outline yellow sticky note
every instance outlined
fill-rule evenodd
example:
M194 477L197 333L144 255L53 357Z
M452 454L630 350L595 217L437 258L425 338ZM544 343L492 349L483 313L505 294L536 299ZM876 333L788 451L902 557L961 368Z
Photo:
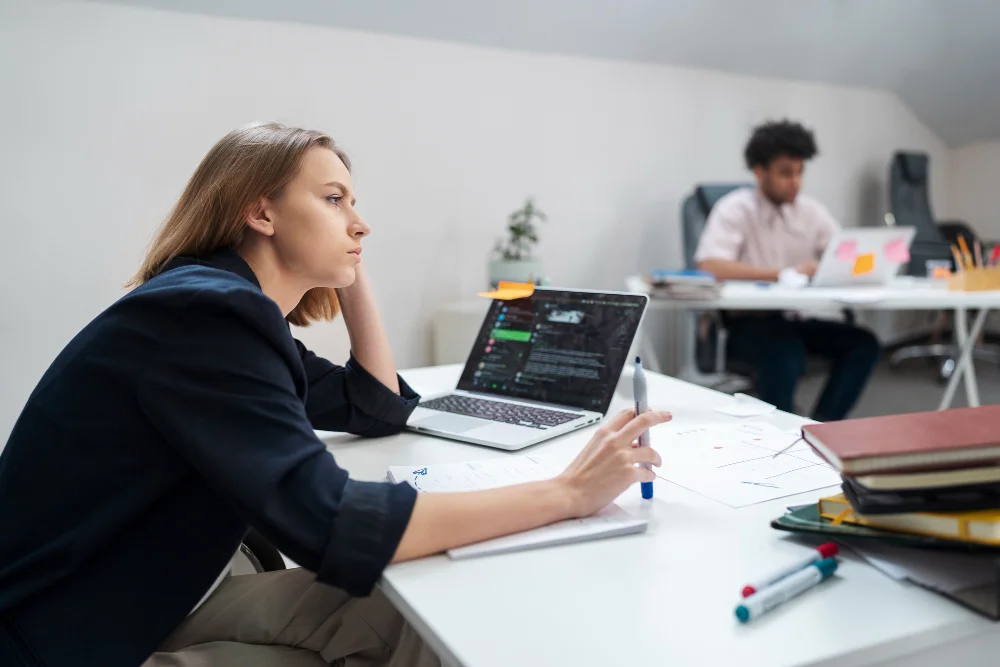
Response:
M856 276L864 275L874 270L875 261L875 257L874 253L868 253L866 254L860 255L855 259L852 271L852 274Z
M532 295L535 288L534 284L530 283L524 283L503 281L499 281L497 289L493 291L479 293L479 296L492 299L509 300L524 298Z

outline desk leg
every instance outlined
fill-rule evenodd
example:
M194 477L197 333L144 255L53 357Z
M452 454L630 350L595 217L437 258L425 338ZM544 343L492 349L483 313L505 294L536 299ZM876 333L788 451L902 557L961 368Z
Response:
M980 403L973 351L978 342L987 314L987 309L981 309L973 325L973 332L966 331L966 340L959 345L966 360L964 375L965 387L969 407L979 407ZM963 330L967 325L967 314L963 310L962 325Z
M938 409L943 410L951 407L960 377L964 376L967 400L970 407L978 407L980 403L974 365L972 358L972 352L984 326L988 310L984 308L980 310L973 324L972 330L968 331L967 318L967 311L964 307L955 310L954 326L959 349L959 355Z

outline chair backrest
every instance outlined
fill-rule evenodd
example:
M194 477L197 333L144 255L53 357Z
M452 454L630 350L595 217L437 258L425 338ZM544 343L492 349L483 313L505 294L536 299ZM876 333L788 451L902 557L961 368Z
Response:
M929 158L927 154L915 152L895 152L890 166L889 187L890 208L898 226L911 226L917 228L913 243L946 243L947 240L937 225L929 202Z
M693 193L684 200L681 207L682 229L684 250L685 268L692 269L696 268L696 263L694 258L698 243L712 209L721 198L734 190L746 187L753 187L749 184L708 184L696 186Z

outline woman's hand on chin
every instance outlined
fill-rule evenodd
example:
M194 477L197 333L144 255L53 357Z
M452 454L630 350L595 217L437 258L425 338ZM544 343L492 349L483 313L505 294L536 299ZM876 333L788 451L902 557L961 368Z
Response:
M361 265L354 267L355 279L351 285L336 289L340 306L349 334L353 356L367 371L393 392L399 394L399 386L396 368L368 278Z

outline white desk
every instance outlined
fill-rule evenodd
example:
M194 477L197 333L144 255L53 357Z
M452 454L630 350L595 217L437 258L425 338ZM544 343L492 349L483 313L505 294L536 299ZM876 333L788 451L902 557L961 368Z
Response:
M995 665L1000 651L1000 627L920 588L894 582L865 564L846 558L835 579L743 627L732 615L739 591L750 578L772 568L775 563L802 554L802 547L767 524L789 505L813 501L824 493L814 492L736 510L658 479L654 502L642 502L637 487L623 494L618 504L651 520L646 534L453 563L444 555L389 567L381 584L384 591L448 665L471 667L539 667L696 666L785 667L809 665L905 665L909 667ZM388 466L476 460L511 455L501 451L407 433L371 442L340 434L323 434L333 454L357 479L383 480ZM648 387L652 405L669 407L678 418L735 421L710 410L731 397L651 372ZM454 387L461 368L455 365L402 372L410 384L422 394ZM530 448L532 453L574 453L591 437L591 428ZM767 420L780 428L794 428L808 420L780 412ZM628 406L628 400L617 396L612 411Z
M684 300L651 298L649 309L731 310L810 310L832 307L880 310L953 310L955 331L960 352L952 375L945 390L939 409L951 407L959 381L963 379L969 406L976 406L980 404L972 352L990 309L1000 308L1000 291L962 292L949 291L942 285L936 285L928 281L901 278L886 287L826 288L807 288L795 289L750 282L730 282L723 284L720 298L711 300ZM649 293L649 287L640 276L630 276L626 282L628 291ZM979 310L970 330L968 324L968 310ZM652 346L647 344L642 354L656 358Z

